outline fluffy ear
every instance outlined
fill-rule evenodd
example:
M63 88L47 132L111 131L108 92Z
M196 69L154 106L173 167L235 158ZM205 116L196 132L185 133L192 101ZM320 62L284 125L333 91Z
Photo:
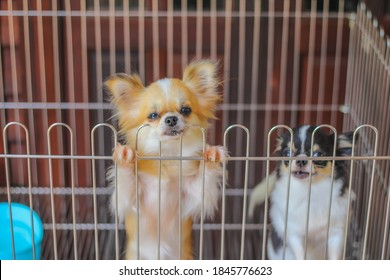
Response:
M349 132L343 133L337 136L337 154L341 156L350 156L352 153L353 142L354 132L353 131ZM358 137L360 135L356 134L355 144Z
M214 117L214 113L216 106L216 104L221 98L218 91L218 87L220 83L218 76L218 62L214 62L210 60L199 60L191 63L185 68L183 75L183 81L187 86L190 89L195 93L198 98L199 103L201 107L205 109L204 111L209 113L204 115L208 118Z
M145 88L144 87L142 82L139 76L135 74L129 75L123 73L119 73L111 76L106 80L104 84L107 91L110 97L110 101L118 107L118 110L121 105L128 105L129 102L131 102L132 98Z
M273 154L277 156L281 156L282 152L282 144L284 140L282 135L278 135L278 137L276 139L276 144L275 148L273 152Z
M278 156L282 156L282 146L283 144L291 146L291 137L293 137L289 131L283 131L279 133L278 134L276 140L276 146L274 151L274 155Z

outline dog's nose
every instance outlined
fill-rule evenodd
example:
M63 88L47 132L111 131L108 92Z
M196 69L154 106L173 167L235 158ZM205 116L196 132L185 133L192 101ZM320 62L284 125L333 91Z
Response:
M297 160L296 163L297 166L301 167L305 166L308 162L307 160Z
M178 121L178 118L175 116L169 116L171 117L167 117L165 120L166 125L170 126L172 127L176 125Z

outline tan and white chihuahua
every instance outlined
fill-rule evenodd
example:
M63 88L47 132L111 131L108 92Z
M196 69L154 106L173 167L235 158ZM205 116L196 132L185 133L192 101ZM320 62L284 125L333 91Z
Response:
M199 60L191 63L185 68L182 79L170 78L161 79L145 87L138 75L114 74L105 81L105 86L116 109L120 132L126 144L116 146L113 156L114 161L117 165L117 172L111 167L108 176L111 184L116 190L112 197L112 210L117 208L120 221L124 221L127 235L126 259L192 259L192 218L199 218L202 212L202 202L204 217L212 217L217 209L223 173L221 162L227 160L227 151L222 146L210 146L204 143L203 129L209 128L209 121L214 118L217 104L221 99L218 89L220 82L218 78L218 63L207 60ZM139 208L139 228L137 228L137 212ZM136 184L138 184L138 202L136 192ZM161 161L155 157L164 157Z
M332 158L335 146L336 156L343 156L350 155L352 150L353 136L352 132L345 133L338 135L336 140L334 135L325 133L322 129L318 129L314 126L304 125L293 129L293 139L288 131L279 137L275 155L283 157L297 157L297 159L281 161L274 172L268 176L268 191L271 205L269 212L271 224L271 230L268 236L267 249L267 258L275 259L342 259L346 220L348 212L348 201L353 198L353 192L349 198L348 181L344 160L326 160L320 158L326 156ZM256 205L264 202L267 185L266 179L257 185L251 195L248 213L252 215ZM311 163L305 158L311 156L318 158ZM284 235L286 238L285 253L283 247ZM308 232L306 237L306 230L307 214L308 218ZM311 144L313 132L314 131L313 148Z

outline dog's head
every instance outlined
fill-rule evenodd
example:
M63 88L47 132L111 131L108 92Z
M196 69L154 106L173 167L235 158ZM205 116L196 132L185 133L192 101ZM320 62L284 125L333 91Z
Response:
M220 98L218 91L219 81L217 77L218 63L207 60L200 60L190 64L185 68L182 79L168 78L159 80L145 87L138 75L115 74L107 79L105 83L106 88L116 109L121 134L125 136L128 143L134 142L136 132L141 125L148 125L143 129L139 131L138 142L145 147L153 140L158 140L164 142L172 140L177 140L180 136L190 138L199 138L201 134L199 127L208 128L210 118L215 118L216 105Z
M282 134L278 139L276 154L283 157L298 157L298 159L292 160L288 160L281 162L278 169L279 175L288 175L291 170L291 177L301 180L307 179L311 176L313 182L318 181L325 177L331 177L333 166L332 167L333 160L320 159L323 157L342 156L350 155L352 150L353 136L353 132L349 132L338 135L336 139L334 134L328 134L321 128L316 130L315 126L304 125L293 129L293 136L292 140L289 132ZM343 162L339 160L335 160L334 177L337 178L344 176L343 171ZM311 155L317 159L311 162L306 158L311 156ZM290 161L291 163L291 169L290 168ZM313 147L312 145L313 138Z

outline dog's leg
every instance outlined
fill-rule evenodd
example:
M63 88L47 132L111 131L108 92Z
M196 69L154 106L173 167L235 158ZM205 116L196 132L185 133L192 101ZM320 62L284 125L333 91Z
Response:
M223 170L221 163L227 160L228 156L227 150L221 146L211 146L207 145L204 155L204 165L201 161L197 174L190 180L187 183L184 190L184 216L190 215L196 218L201 215L202 204L203 202L204 211L203 213L205 217L212 217L217 207L220 194L220 185L222 184ZM204 194L203 190L204 187Z
M118 216L120 221L123 221L127 213L131 211L131 210L135 211L136 205L135 173L135 151L128 146L118 144L115 149L113 155L113 159L116 164L117 169L113 165L109 171L109 178L111 185L114 189L114 192L111 198L111 207L114 214L118 209Z
M134 167L135 159L135 151L130 147L126 145L117 144L114 150L113 157L114 162L118 163L118 167L125 168L127 168Z
M305 256L304 239L302 236L295 234L288 234L287 237L286 242L291 250L293 254L297 260L303 260Z
M189 260L193 260L192 239L192 221L191 217L183 220L182 225L182 246L181 259Z
M283 245L279 247L275 248L273 244L272 245L272 240L269 238L267 242L267 259L272 260L292 260L296 259L296 258L290 247L286 245L284 256L283 255Z
M222 185L223 173L222 163L226 161L228 157L228 152L224 147L220 146L211 146L207 145L204 155L205 159L205 178L204 199L204 204L205 216L213 216L215 210L216 210L219 197L220 197L220 186ZM203 171L204 170L200 170L202 175ZM201 164L201 169L203 169L202 166Z
M343 246L344 236L344 230L342 229L330 229L328 240L328 255L328 259L333 260L340 260L342 257Z

